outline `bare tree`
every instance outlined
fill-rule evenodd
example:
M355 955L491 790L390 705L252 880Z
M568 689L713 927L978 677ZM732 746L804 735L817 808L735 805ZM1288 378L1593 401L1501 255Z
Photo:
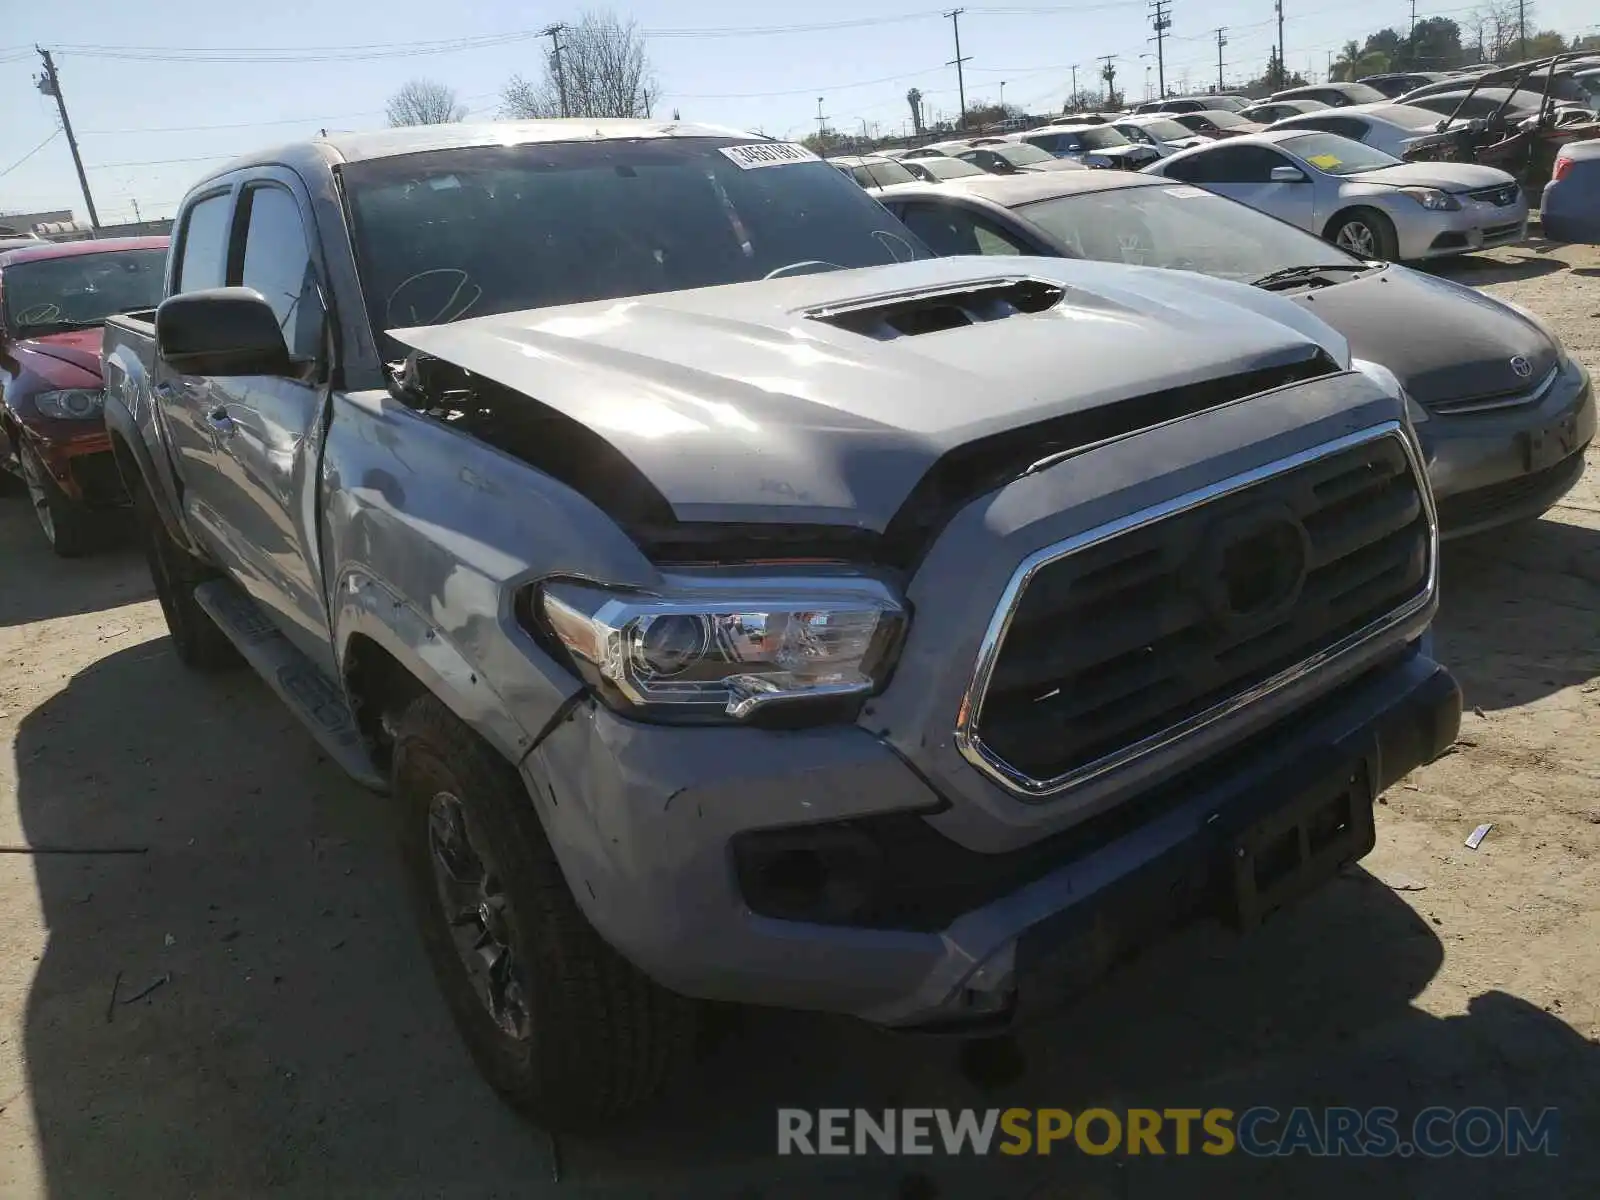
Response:
M515 75L501 90L501 115L517 118L542 118L564 116L603 118L648 117L658 90L641 31L634 19L621 20L613 12L586 12L578 23L557 30L541 79L534 81Z
M428 79L415 79L405 83L386 103L386 114L389 125L394 127L450 123L462 121L467 113L466 107L458 104L455 90L445 85Z

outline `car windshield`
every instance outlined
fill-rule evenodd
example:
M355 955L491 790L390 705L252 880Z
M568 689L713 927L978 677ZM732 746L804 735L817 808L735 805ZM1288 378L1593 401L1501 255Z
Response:
M1202 115L1219 128L1232 128L1250 124L1245 119L1235 113L1218 110L1208 110Z
M1140 122L1140 127L1147 133L1159 140L1166 141L1182 140L1191 137L1193 132L1175 120L1160 119Z
M1125 136L1114 128L1109 126L1097 126L1081 130L1078 135L1084 148L1090 150L1107 149L1131 144Z
M1053 156L1033 145L1022 143L1008 143L986 147L1011 164L1017 166L1024 166L1053 161Z
M1325 132L1308 132L1278 141L1280 147L1296 155L1317 169L1331 175L1342 176L1399 165L1401 160L1382 151L1345 137Z
M917 179L901 163L888 159L874 159L863 162L862 167L877 186L887 186L913 182Z
M1087 259L1198 272L1247 283L1286 268L1318 264L1351 264L1359 261L1319 238L1243 205L1194 186L1173 184L1122 187L1073 193L1021 206L1016 211L1077 254Z
M650 138L463 148L368 160L342 167L362 284L375 330L442 323L466 317L756 280L798 263L858 268L926 257L929 253L884 209L836 169L797 147L719 138Z
M100 325L113 314L155 307L162 299L166 253L163 247L95 252L8 264L3 268L0 293L5 328L11 337L21 338Z
M1240 100L1234 97L1224 96L1209 97L1208 102L1212 104L1215 110L1234 112L1239 112L1249 106L1249 102Z
M957 159L942 157L915 160L915 167L934 179L942 181L957 178L987 174L982 169L970 163Z
M1390 98L1376 88L1364 84L1352 83L1341 86L1340 92L1350 104L1383 103Z

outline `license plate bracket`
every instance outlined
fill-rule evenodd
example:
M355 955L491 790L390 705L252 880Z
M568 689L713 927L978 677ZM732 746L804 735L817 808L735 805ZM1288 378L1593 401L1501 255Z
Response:
M1242 929L1254 928L1273 912L1323 884L1346 865L1364 856L1374 845L1373 795L1369 765L1355 758L1331 761L1315 783L1290 801L1232 836L1225 845L1232 879L1231 922Z
M1570 414L1556 424L1545 429L1525 433L1521 435L1525 469L1531 473L1548 469L1567 457L1577 449L1577 420L1575 414Z

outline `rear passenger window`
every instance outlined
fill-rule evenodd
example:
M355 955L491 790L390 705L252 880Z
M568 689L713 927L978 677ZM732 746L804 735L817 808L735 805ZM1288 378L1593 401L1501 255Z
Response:
M275 186L256 186L245 193L248 215L240 283L261 293L276 314L291 356L304 362L317 358L320 347L323 312L298 205L290 192Z
M185 220L175 290L180 293L222 286L224 281L231 195L226 192L200 200L191 207Z

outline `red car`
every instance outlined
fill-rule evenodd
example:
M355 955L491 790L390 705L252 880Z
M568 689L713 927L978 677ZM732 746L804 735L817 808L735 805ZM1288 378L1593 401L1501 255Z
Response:
M153 308L161 299L168 238L154 237L47 243L0 253L0 470L20 475L45 535L58 555L69 558L84 553L96 544L103 512L127 504L102 417L103 389L100 360L103 323L111 314Z

